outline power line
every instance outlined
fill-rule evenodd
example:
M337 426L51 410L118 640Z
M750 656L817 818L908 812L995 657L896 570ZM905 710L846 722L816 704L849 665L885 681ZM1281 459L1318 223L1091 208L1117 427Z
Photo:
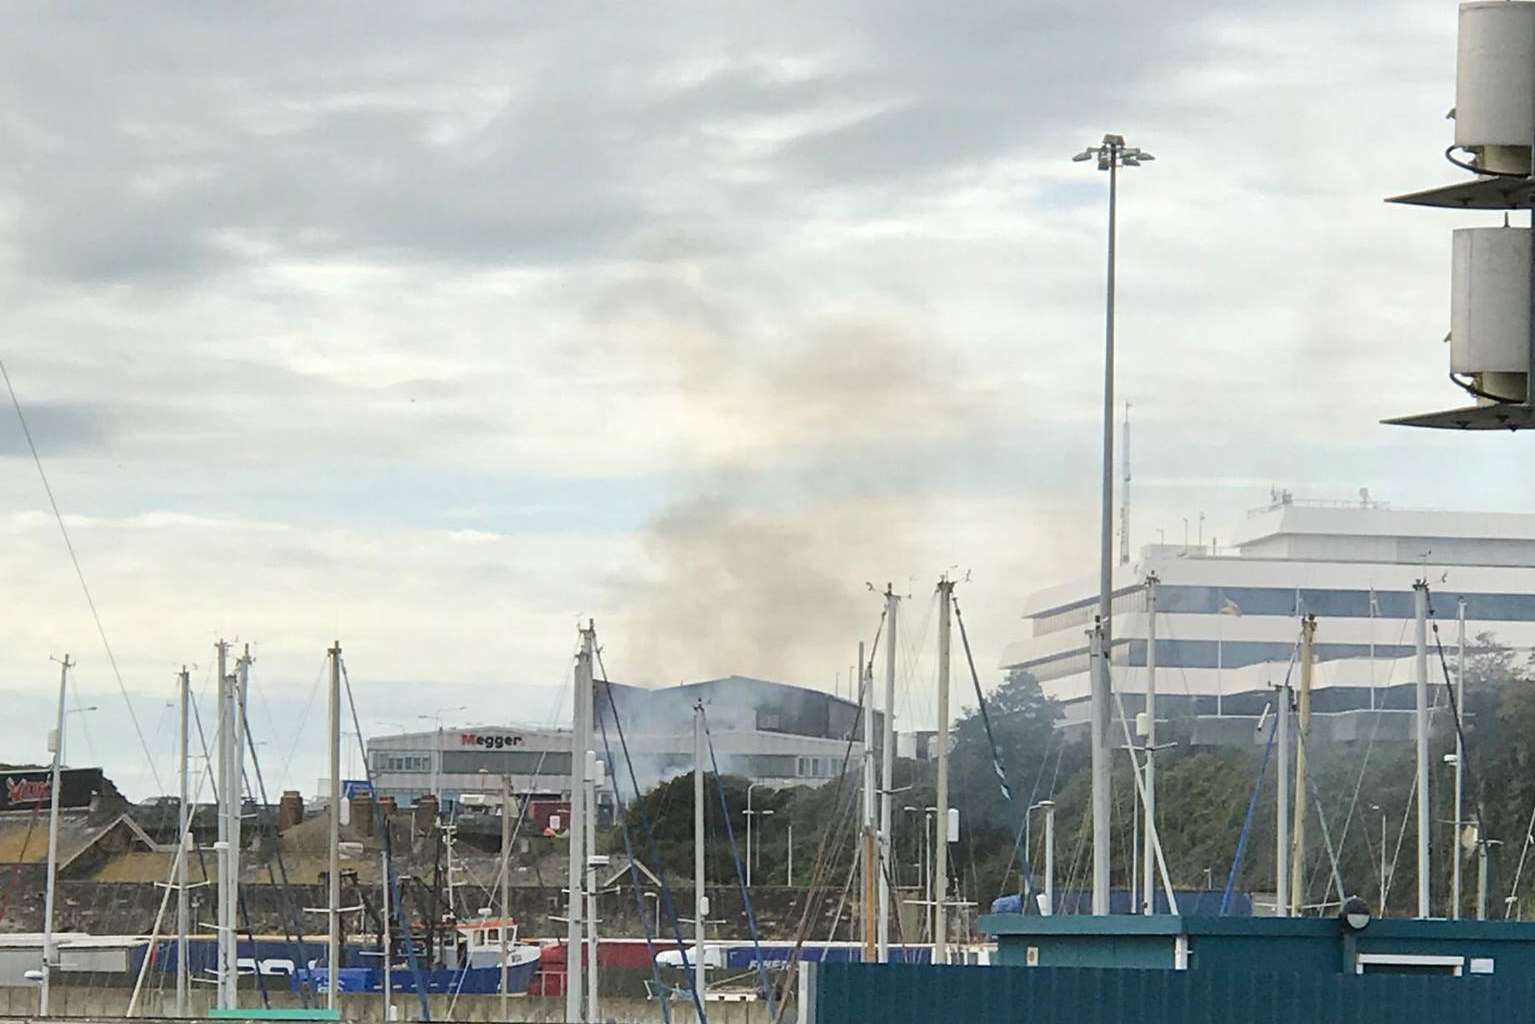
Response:
M3 361L0 359L0 374L3 378L19 422L88 606L97 631L126 707L136 735L153 777L158 792L166 792L129 695L111 645L109 641L63 517L45 471L17 395Z

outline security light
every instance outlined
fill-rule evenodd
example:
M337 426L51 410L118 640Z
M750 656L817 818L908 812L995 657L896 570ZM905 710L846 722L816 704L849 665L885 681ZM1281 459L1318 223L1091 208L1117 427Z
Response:
M1340 918L1345 926L1350 930L1356 932L1363 930L1371 921L1371 912L1366 902L1358 896L1351 896L1344 901L1340 913Z

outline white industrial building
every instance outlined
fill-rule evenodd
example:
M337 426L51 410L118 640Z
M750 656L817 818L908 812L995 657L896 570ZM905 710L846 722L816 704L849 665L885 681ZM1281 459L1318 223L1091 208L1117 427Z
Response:
M693 767L692 707L699 701L704 705L715 755L722 773L742 775L768 786L815 785L841 774L849 737L862 741L863 729L856 704L821 691L741 676L729 677L655 690L612 683L610 703L607 683L596 681L594 739L600 757L611 748L625 797L632 795L619 735L620 725L641 790ZM498 793L503 775L508 775L514 793L569 796L572 736L569 730L481 723L372 738L367 751L377 792L405 805L434 792L445 807L458 803L463 795ZM874 735L878 738L882 717L874 715Z
M1197 719L1196 735L1212 742L1250 741L1253 721L1270 704L1296 649L1301 614L1317 616L1312 707L1325 718L1320 732L1337 739L1360 738L1367 729L1381 738L1405 738L1414 678L1413 583L1425 578L1431 587L1430 684L1443 683L1432 624L1453 668L1459 600L1464 599L1468 638L1484 632L1522 653L1535 647L1535 515L1395 509L1366 497L1355 503L1302 501L1280 492L1269 506L1250 512L1230 548L1214 549L1161 544L1145 547L1138 560L1116 567L1111 682L1130 716L1140 709L1147 681L1147 578L1155 574L1158 717ZM1096 578L1044 590L1029 598L1024 613L1030 634L1006 648L1003 667L1029 671L1064 709L1067 726L1086 721L1090 688L1088 635L1097 610Z

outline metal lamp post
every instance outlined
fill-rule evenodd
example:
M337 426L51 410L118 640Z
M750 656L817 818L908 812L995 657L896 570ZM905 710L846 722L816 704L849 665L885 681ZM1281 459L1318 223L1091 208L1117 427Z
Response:
M757 782L748 784L746 796L746 807L744 813L746 820L746 840L745 844L746 862L745 878L747 887L752 886L753 860L753 818L757 815L752 806L752 791L763 783ZM770 815L772 811L763 811L763 816Z
M1091 727L1093 858L1092 913L1099 916L1109 913L1110 871L1110 684L1109 667L1112 650L1112 574L1114 562L1113 541L1113 436L1117 196L1117 172L1120 167L1135 167L1154 159L1149 153L1126 145L1123 136L1106 133L1100 146L1090 146L1072 158L1078 162L1096 159L1098 169L1109 173L1104 391L1100 579L1097 655L1091 687Z

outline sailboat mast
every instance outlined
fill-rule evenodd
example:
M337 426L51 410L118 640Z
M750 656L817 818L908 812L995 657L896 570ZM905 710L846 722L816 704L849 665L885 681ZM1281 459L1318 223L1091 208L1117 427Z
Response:
M1417 817L1418 917L1425 919L1431 915L1430 897L1431 893L1429 836L1430 831L1429 752L1427 684L1427 601L1428 591L1426 579L1414 583L1416 625L1415 636L1416 658L1415 686L1416 708L1416 731Z
M389 846L386 840L381 855L383 901L381 945L383 954L383 978L384 1018L385 1024L393 1020L392 989L392 943L391 924L394 911L394 901L390 876ZM386 816L383 823L385 830L390 826ZM505 1007L503 1003L502 1019L506 1019ZM381 807L378 813L383 813Z
M597 930L597 897L598 883L595 851L596 785L604 770L604 762L596 758L595 751L586 752L587 768L585 783L585 829L587 910L585 920L587 956L587 1020L593 1022L600 1021L598 1001L599 997L599 944Z
M1289 790L1291 779L1289 774L1290 720L1290 686L1288 672L1278 691L1276 712L1277 748L1276 797L1276 861L1275 915L1281 917L1289 916L1290 822L1289 811Z
M693 793L694 799L694 861L695 925L695 992L700 1006L706 997L707 987L705 944L709 902L706 893L704 787L704 769L706 752L702 703L694 708L694 747L695 765Z
M566 830L569 842L567 934L566 1021L574 1023L583 1020L584 977L582 958L582 924L584 911L585 865L584 841L586 752L591 746L591 720L593 709L594 624L589 621L587 627L580 630L581 647L577 656L574 675L571 763L570 818Z
M861 849L861 918L862 958L864 962L874 962L877 957L874 920L877 865L877 839L875 825L876 778L872 689L872 678L865 666L865 644L859 641L857 669L863 733L862 768L863 775Z
M885 665L885 689L879 793L880 812L879 835L879 862L877 870L878 907L877 912L877 951L879 963L889 963L890 900L890 862L893 849L894 725L894 711L899 599L888 582L885 594L887 639Z
M190 903L188 885L187 859L190 845L191 820L189 762L190 675L185 665L179 675L179 731L178 754L179 803L176 866L177 911L176 1016L186 1016L188 1011L189 983L189 958L187 945L190 925Z
M338 1000L338 971L341 954L340 943L340 874L339 851L342 790L340 780L340 742L341 646L338 639L329 650L330 670L328 732L329 779L328 850L328 889L327 912L328 929L327 952L327 1009L336 1009Z
M508 931L510 916L509 864L512 839L512 801L509 775L503 772L501 779L501 849L500 882L501 921L499 931L501 967L500 1001L501 1021L510 1021L508 984L509 978L509 944Z
M1466 623L1465 616L1466 602L1463 597L1457 600L1457 653L1456 688L1454 707L1455 715L1454 824L1452 892L1451 919L1459 919L1461 915L1462 891L1462 859L1459 843L1463 826L1463 773L1464 753L1461 731L1464 713L1464 690ZM1479 848L1482 844L1480 822L1477 835Z
M1142 869L1142 912L1148 914L1155 913L1155 860L1154 837L1156 833L1156 777L1155 773L1157 712L1156 707L1157 638L1156 627L1156 607L1158 578L1155 573L1148 573L1146 580L1146 647L1147 685L1144 710L1147 721L1145 735L1145 757L1143 770L1145 794L1143 803L1144 819L1143 839L1144 845ZM1128 451L1128 434L1126 434L1126 451Z
M954 582L946 578L938 583L937 746L936 787L937 823L938 834L934 849L934 878L933 895L935 918L933 941L932 964L948 963L947 949L948 929L947 919L949 810L949 759L948 755L951 654L951 613Z
M1297 713L1297 729L1300 740L1295 753L1295 788L1293 813L1290 878L1291 889L1289 897L1291 917L1303 914L1303 898L1305 890L1305 853L1309 787L1308 776L1307 740L1311 715L1311 695L1316 625L1315 616L1308 615L1302 622L1302 635L1300 661L1300 684Z
M45 898L42 975L39 1002L39 1016L48 1016L51 978L57 959L53 928L57 867L61 765L63 753L65 706L68 670L71 666L70 656L66 653L61 666L55 730L52 740L52 754L48 853Z
M218 844L219 894L217 924L218 939L217 1004L220 1009L233 1009L236 1001L235 901L237 892L235 852L239 835L232 833L232 824L237 822L238 784L231 785L235 743L233 681L227 670L228 643L222 639L216 644L219 706L218 755Z

